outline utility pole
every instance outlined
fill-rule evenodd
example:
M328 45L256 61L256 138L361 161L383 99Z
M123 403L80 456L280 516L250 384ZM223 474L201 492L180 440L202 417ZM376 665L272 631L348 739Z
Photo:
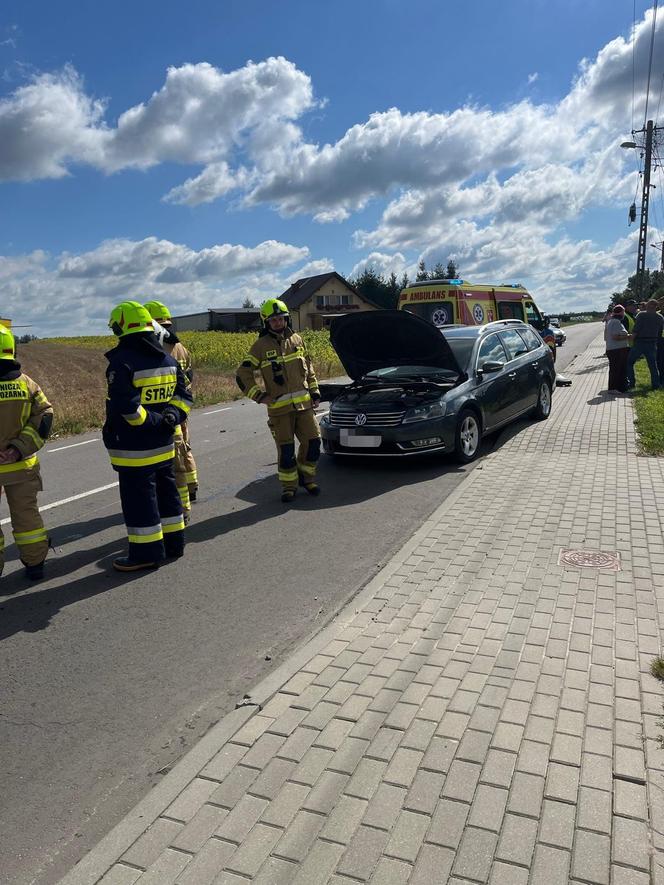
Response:
M643 300L643 290L645 281L648 217L653 139L656 132L664 129L664 127L655 127L652 120L648 120L645 128L633 131L633 135L645 135L645 144L637 145L634 141L622 143L621 147L630 148L640 147L644 152L643 188L642 193L636 275L637 299Z
M645 262L650 184L653 132L653 121L648 119L646 127L645 156L644 161L643 186L640 219L639 239L637 257L637 281L638 295L637 300L642 300L645 277Z

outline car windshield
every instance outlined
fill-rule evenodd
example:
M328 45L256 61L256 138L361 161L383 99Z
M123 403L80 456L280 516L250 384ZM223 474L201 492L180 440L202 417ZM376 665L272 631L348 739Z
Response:
M404 366L385 367L369 372L365 377L369 379L375 379L390 382L409 380L443 382L456 380L458 374L452 370L435 366L417 365L402 365Z
M463 371L467 371L471 356L474 344L477 339L474 337L458 337L451 329L446 332L442 332L457 362Z

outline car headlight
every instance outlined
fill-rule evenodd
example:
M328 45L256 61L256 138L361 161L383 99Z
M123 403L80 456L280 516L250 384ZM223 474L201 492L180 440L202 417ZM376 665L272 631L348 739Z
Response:
M447 412L447 404L442 400L437 402L427 404L408 410L405 414L402 423L410 423L425 420L440 418L445 416Z

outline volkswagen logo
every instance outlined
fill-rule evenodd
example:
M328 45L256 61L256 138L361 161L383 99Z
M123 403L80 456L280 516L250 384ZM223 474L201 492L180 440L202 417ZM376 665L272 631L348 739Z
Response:
M362 413L356 415L354 420L356 425L361 426L365 425L367 422L367 418L366 414Z

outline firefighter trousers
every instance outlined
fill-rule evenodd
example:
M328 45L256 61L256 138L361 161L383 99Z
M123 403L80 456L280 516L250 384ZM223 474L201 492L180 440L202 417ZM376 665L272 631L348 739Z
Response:
M28 478L19 482L14 482L4 486L0 485L0 494L4 490L9 509L14 539L19 551L20 558L24 565L38 565L44 561L48 553L49 539L38 508L37 495L42 489L41 477L38 470L33 470ZM0 574L4 565L4 538L0 528Z
M181 500L176 486L173 461L145 467L117 467L122 511L126 526L129 544L129 559L134 562L158 562L168 557L181 555L184 549L184 518Z
M175 476L177 488L182 502L186 522L188 522L191 511L190 495L195 495L198 489L197 469L189 441L189 433L188 422L184 421L180 426L181 433L175 435Z
M319 427L312 408L300 411L294 410L280 416L270 416L268 423L277 447L278 459L278 477L284 490L296 490L300 479L303 483L315 481L317 465L320 455L321 440ZM295 455L295 437L299 442L297 459Z

